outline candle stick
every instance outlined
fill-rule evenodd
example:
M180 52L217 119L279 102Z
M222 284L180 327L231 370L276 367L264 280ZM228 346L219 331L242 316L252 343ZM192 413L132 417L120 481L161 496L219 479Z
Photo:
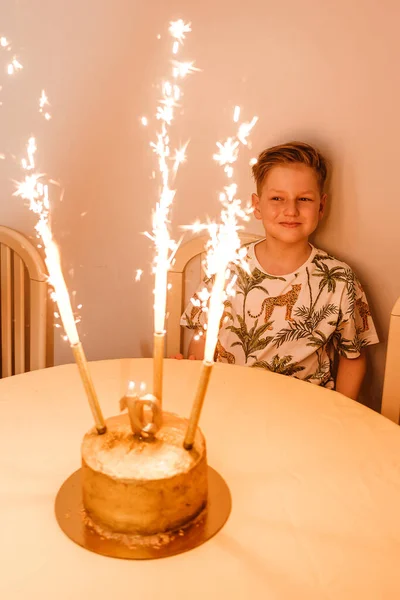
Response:
M210 240L207 246L205 269L208 277L214 277L214 281L209 299L207 330L204 359L199 382L184 441L184 448L188 450L192 448L214 360L215 349L217 344L219 329L225 301L229 292L229 285L230 272L228 267L230 263L240 263L244 269L248 270L247 264L243 260L246 253L240 250L240 244L238 219L248 220L247 212L242 209L240 200L235 198L237 189L236 183L231 183L220 196L223 207L221 214L221 224L217 225L214 223L206 225L195 223L194 230L208 229L210 236ZM238 148L240 143L246 145L248 136L257 119L255 116L250 123L244 123L240 125L235 139L229 137L224 144L217 143L220 153L213 156L222 167L230 180L234 174L232 164L238 159ZM240 113L239 107L235 107L234 116L234 122L238 121Z
M153 392L154 396L158 399L161 406L162 394L163 370L164 346L164 342L165 338L164 333L154 333L153 352Z
M87 397L98 434L102 434L106 432L106 427L97 396L90 373L82 344L80 343L71 346L76 363L78 367L81 379L84 386Z
M184 449L190 450L193 446L194 441L197 428L204 400L212 370L213 362L207 362L205 359L202 364L202 368L200 378L190 416L188 428L184 440Z
M48 192L48 186L39 181L42 176L34 172L35 166L34 156L36 151L35 138L30 138L27 148L28 160L23 160L23 167L33 174L25 176L25 180L19 183L15 194L29 201L31 210L40 216L35 228L44 245L45 255L45 261L49 275L49 282L54 290L53 297L57 303L61 319L72 349L73 353L94 419L96 428L99 434L105 433L106 427L88 367L87 361L79 338L68 292L61 267L58 249L52 237L52 233L49 222L49 212L50 208Z

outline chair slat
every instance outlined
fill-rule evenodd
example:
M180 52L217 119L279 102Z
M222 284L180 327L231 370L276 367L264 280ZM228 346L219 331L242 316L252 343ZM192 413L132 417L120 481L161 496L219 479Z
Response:
M11 277L11 251L9 247L2 245L0 247L0 268L1 272L0 276L1 302L1 336L2 358L2 377L12 376L12 304L11 300L12 296Z
M30 308L31 312L30 327L30 362L29 371L40 369L46 367L46 317L47 287L45 283L31 280L30 285Z
M25 373L25 280L24 265L22 260L18 255L14 253L13 260L13 272L14 270L13 285L14 290L13 298L14 320L14 370L15 374Z
M182 273L178 273L168 272L168 281L171 287L168 291L167 300L167 310L168 314L167 325L166 354L167 357L175 355L181 351L181 334L180 319L182 307L182 297L183 275Z
M205 266L206 252L202 252L200 255L200 265L199 284L205 276L206 274L205 270Z
M51 323L50 307L48 301L48 290L46 266L37 249L24 235L10 228L0 225L0 265L1 359L2 367L0 376L4 377L29 370L44 368L53 364L53 330L46 326Z

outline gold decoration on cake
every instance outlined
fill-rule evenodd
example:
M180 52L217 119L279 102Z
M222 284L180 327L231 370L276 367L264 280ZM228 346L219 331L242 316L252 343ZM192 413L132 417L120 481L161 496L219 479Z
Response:
M131 426L132 434L147 438L151 438L155 435L162 425L162 412L159 400L153 394L144 394L140 396L135 390L136 387L133 381L129 383L127 394L120 399L120 411L127 409Z

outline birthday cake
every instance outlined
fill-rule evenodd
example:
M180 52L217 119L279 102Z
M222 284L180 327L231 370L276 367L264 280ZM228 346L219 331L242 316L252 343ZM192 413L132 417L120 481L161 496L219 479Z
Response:
M154 437L147 439L133 434L127 413L106 420L107 432L99 436L95 428L85 434L82 444L82 478L84 511L89 522L104 536L122 535L129 536L152 536L185 529L205 512L207 500L207 467L205 439L198 428L192 450L182 448L187 426L187 420L164 411L162 426Z

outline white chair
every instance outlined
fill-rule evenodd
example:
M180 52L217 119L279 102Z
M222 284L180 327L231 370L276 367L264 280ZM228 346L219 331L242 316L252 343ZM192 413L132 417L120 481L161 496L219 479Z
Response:
M1 378L52 365L52 333L47 326L52 319L48 319L48 288L45 264L35 246L20 233L0 225L0 311L1 333Z
M400 425L400 297L396 303L392 311L391 316L389 330L383 391L381 412L384 416Z
M166 357L173 356L183 351L183 337L181 334L180 318L185 308L185 298L188 300L185 290L188 283L186 275L190 269L190 286L193 293L201 282L203 275L203 269L202 264L204 256L205 246L210 236L204 234L193 238L180 246L175 256L175 262L168 274L168 278L169 288L167 302L167 311L168 315L166 331ZM239 236L243 245L247 245L258 240L262 239L262 236L248 233L241 233ZM197 257L197 259L193 265L193 260ZM191 268L189 263L192 263Z

